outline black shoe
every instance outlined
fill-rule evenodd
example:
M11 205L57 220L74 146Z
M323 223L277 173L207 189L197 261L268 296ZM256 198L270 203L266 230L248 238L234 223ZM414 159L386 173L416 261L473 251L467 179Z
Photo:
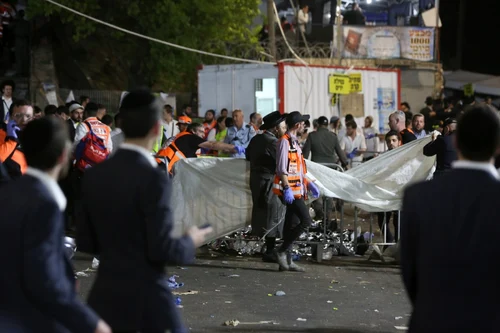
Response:
M277 263L277 257L275 252L274 251L271 253L263 253L262 257L262 261L264 262L271 263Z

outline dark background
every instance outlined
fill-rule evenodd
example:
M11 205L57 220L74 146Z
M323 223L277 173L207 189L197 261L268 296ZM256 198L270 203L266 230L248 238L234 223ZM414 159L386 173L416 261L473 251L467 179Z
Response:
M440 41L441 51L441 60L444 64L446 69L460 69L477 72L496 75L500 75L500 51L498 45L500 41L498 37L500 32L500 1L490 0L464 0L464 5L465 9L462 27L463 31L462 38L462 60L461 67L457 54L457 45L460 34L460 0L440 0L440 15L443 26L441 30L441 37Z

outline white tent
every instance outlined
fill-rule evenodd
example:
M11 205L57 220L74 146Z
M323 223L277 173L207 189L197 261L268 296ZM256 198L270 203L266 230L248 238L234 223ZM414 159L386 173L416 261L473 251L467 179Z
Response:
M463 90L463 86L467 84L472 83L474 87L474 91L477 93L489 95L494 96L500 96L500 76L496 76L487 74L483 74L460 70L457 71L447 72L444 73L445 81L445 88L459 90Z

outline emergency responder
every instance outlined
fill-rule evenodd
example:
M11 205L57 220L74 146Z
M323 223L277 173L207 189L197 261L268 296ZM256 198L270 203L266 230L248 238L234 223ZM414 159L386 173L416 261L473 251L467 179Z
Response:
M187 131L188 125L192 124L192 120L190 117L186 116L180 116L176 124L179 130L179 133L174 136L171 136L165 143L160 151L163 150L169 146L176 138L180 133ZM159 151L157 155L158 157L159 153Z
M304 122L310 118L309 115L303 115L297 111L293 111L287 116L286 121L288 128L286 134L279 139L277 146L277 158L276 173L274 179L273 189L274 193L283 198L286 205L286 213L283 232L283 242L277 253L277 259L280 270L304 271L304 269L293 262L291 256L290 249L293 243L302 233L307 231L312 222L308 208L305 203L306 197L309 190L314 198L318 198L320 193L318 188L314 183L314 179L309 179L306 177L307 169L297 138L304 130Z
M0 123L0 159L11 178L17 178L24 174L27 168L27 164L19 143L19 137L22 131L25 127L33 118L33 108L29 102L25 100L17 100L12 103L9 112L9 119L8 124Z
M281 238L286 208L278 197L273 193L272 189L276 165L276 149L278 138L282 137L286 132L286 126L285 122L286 115L282 115L278 110L269 114L264 117L264 124L258 128L264 132L255 136L250 142L246 150L246 158L250 163L250 187L252 195L252 235L262 237L266 234L265 240L266 244L266 251L263 255L263 261L268 262L276 262L276 255L274 251L276 238Z
M178 160L186 158L195 158L197 150L201 148L211 150L220 150L229 151L232 153L241 154L245 154L245 148L242 147L215 141L209 142L204 139L205 132L202 124L197 123L193 123L188 126L186 131L183 131L176 136L169 146L161 150L157 155L159 157L166 157L168 164L167 169L170 174L174 174L172 169L174 165ZM157 163L162 163L161 159L157 158ZM181 117L179 117L179 123Z
M228 128L226 137L224 141L226 143L231 144L245 148L247 147L250 141L256 134L255 129L251 125L244 123L244 116L242 110L237 109L233 111L232 116L234 122L234 126ZM240 158L245 158L245 154L236 153L231 156L233 157Z

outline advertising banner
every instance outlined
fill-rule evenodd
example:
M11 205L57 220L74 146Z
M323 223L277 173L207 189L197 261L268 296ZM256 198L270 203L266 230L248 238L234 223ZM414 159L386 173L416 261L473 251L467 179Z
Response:
M414 27L387 26L379 27L369 26L365 27L361 26L342 26L341 30L343 34L342 56L347 58L374 59L390 59L399 58L423 61L434 61L434 28ZM333 40L334 52L337 52L337 41ZM335 36L337 36L337 28L335 27Z

